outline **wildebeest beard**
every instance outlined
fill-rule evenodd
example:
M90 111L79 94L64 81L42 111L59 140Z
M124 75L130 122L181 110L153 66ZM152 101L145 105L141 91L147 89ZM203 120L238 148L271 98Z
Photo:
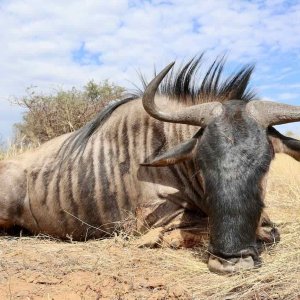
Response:
M214 255L225 258L230 257L252 256L253 260L257 263L258 259L255 236L256 231L263 207L263 181L268 171L273 155L273 150L267 138L266 130L261 127L250 117L244 113L244 104L240 101L224 102L224 110L221 116L206 127L198 142L195 155L195 162L201 170L202 183L205 191L204 208L209 217L210 225L210 244L209 251Z

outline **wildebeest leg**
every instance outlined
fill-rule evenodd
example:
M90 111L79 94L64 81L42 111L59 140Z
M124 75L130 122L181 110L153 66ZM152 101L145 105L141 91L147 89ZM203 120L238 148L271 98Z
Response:
M200 245L208 241L209 235L208 222L208 218L186 211L184 211L170 222L169 224L151 229L144 235L138 239L137 244L140 247L147 247L152 248L161 247L184 248L192 248ZM257 240L266 243L274 243L280 241L280 235L278 230L270 219L267 213L264 211L261 216L260 222L256 232Z
M203 220L202 224L198 223L199 224L193 224L189 227L183 227L166 231L163 236L162 247L169 247L177 249L180 248L192 248L207 243L209 237L208 224L207 220Z
M191 248L197 246L203 242L208 240L208 221L207 217L204 217L204 214L197 214L184 210L178 215L170 222L164 226L159 227L150 229L147 233L140 238L137 243L139 247L148 247L152 248L159 247L186 248Z
M268 215L265 211L263 211L259 223L259 225L256 232L257 240L267 243L274 243L279 241L280 239L280 235L278 230L275 226L275 225L270 219Z
M258 226L256 232L256 237L257 241L259 241L267 243L274 243L279 241L280 239L280 235L278 230L275 226L275 225L270 219L267 213L263 210L261 214ZM260 188L262 192L261 195L262 199L265 199L267 187L267 182L268 174L266 174L262 179Z
M144 247L150 248L154 248L161 247L164 233L164 228L162 227L157 227L159 228L154 228L150 229L147 233L143 235L137 240L136 245L141 248Z

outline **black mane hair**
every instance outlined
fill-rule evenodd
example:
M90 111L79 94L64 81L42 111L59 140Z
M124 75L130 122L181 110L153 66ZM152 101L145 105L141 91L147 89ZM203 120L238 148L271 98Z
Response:
M198 75L199 71L201 71L201 66L203 58L203 53L201 55L192 59L185 64L180 66L177 70L172 69L166 76L160 85L158 92L160 95L164 95L176 101L188 101L193 105L207 102L216 101L222 102L228 100L234 99L241 100L248 102L257 96L254 92L248 88L249 82L254 69L254 65L246 65L236 72L230 75L224 81L222 78L225 62L224 57L215 59L211 65L207 69L202 79ZM139 74L142 85L142 89L135 86L137 88L133 95L138 97L142 97L146 88L149 83L145 77L141 73ZM154 78L157 74L155 69L154 74Z
M203 58L203 53L197 57L195 57L179 67L177 71L172 70L165 78L161 84L158 93L162 95L166 96L175 101L191 103L191 105L214 101L225 102L223 101L234 99L242 100L247 102L252 100L256 96L254 92L248 88L249 81L254 68L254 65L247 65L243 67L238 71L229 76L225 80L221 80L223 73L225 61L224 57L215 59L211 65L207 69L202 78L197 85L197 75L200 69ZM118 107L128 102L142 97L147 86L148 82L140 72L140 77L142 88L135 85L136 90L130 93L122 99L112 101L91 121L83 127L71 135L63 144L60 152L64 158L79 149L78 153L83 152L89 139L94 133L105 121L113 112ZM156 70L153 75L156 76Z
M94 119L89 122L84 126L70 135L64 142L58 153L61 154L63 159L75 152L76 150L80 150L80 152L85 149L87 143L89 139L93 134L105 121L113 112L117 108L122 105L130 101L139 98L133 95L129 95L121 99L117 99L110 102L100 112Z

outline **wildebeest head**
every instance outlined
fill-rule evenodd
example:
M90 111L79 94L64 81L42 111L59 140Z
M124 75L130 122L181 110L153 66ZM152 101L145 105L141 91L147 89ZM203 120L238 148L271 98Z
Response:
M300 120L300 111L291 106L272 102L260 101L255 100L248 102L240 100L229 100L222 103L218 102L212 102L186 107L180 111L173 113L163 112L155 104L154 100L159 84L173 66L171 63L147 86L143 98L143 104L146 111L153 117L159 120L167 122L187 124L201 127L197 134L191 139L163 154L152 161L148 166L165 166L188 160L192 160L198 170L198 179L205 192L205 198L201 204L210 219L210 244L209 248L210 256L208 265L211 270L219 272L230 272L237 269L253 267L259 264L259 258L256 243L256 231L263 207L265 181L274 152L275 143L280 142L282 136L271 126Z

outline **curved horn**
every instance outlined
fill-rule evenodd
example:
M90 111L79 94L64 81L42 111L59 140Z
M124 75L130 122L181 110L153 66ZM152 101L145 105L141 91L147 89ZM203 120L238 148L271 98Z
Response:
M300 121L300 107L291 105L284 104L268 101L260 101L256 100L248 103L246 108L249 113L262 125L266 127L276 125Z
M179 123L198 126L203 126L207 125L210 120L221 114L223 110L221 102L215 102L205 103L184 108L180 111L169 113L161 111L155 104L155 94L157 90L159 85L163 79L173 66L174 66L175 62L172 62L159 73L150 83L147 87L145 91L142 99L144 108L148 114L157 119L163 121L174 123Z

